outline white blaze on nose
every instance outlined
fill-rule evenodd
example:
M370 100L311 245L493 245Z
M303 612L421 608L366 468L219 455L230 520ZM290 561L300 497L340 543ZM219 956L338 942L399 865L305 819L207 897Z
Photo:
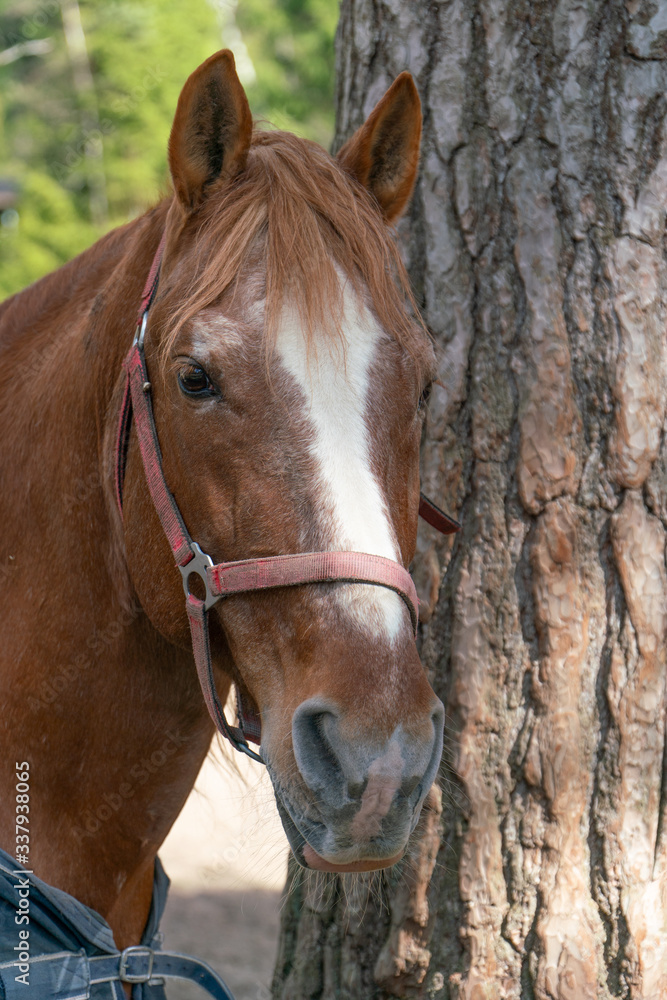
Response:
M344 307L342 325L344 345L319 341L308 357L305 339L296 309L284 308L277 339L277 348L283 364L301 387L314 434L311 452L318 464L324 489L321 526L332 550L361 551L399 561L398 548L380 487L372 472L365 416L370 367L381 331L370 313L347 286L343 293ZM344 585L335 589L339 598L353 614L375 631L381 630L392 640L407 621L407 612L401 599L385 587L369 585Z

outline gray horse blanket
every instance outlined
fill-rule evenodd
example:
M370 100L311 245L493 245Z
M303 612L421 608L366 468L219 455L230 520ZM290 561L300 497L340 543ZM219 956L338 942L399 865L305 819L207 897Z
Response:
M110 927L100 915L68 894L42 881L0 848L0 1000L126 1000L122 982L132 983L132 1000L168 1000L163 983L171 978L188 979L197 983L217 1000L234 1000L228 988L210 967L196 959L161 950L162 938L159 929L170 881L156 858L152 904L141 945L118 952Z

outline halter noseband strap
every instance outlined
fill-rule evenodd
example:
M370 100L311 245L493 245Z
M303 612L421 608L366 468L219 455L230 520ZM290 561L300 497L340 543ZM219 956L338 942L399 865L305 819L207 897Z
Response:
M153 415L151 392L144 351L144 341L148 312L156 291L165 239L163 235L144 287L135 338L124 362L125 386L119 419L115 453L115 489L117 502L122 516L122 499L126 457L131 424L134 417L143 465L151 497L182 576L196 668L207 707L219 731L240 751L263 763L262 757L248 746L247 739L259 745L261 738L261 722L257 713L237 687L239 728L229 725L215 687L209 637L208 610L222 598L240 593L313 583L347 582L379 585L395 591L407 605L415 635L418 621L418 599L412 578L400 563L376 555L354 552L325 552L301 553L215 564L189 535L178 506L165 481L160 448ZM421 494L419 515L443 534L460 531L460 525ZM199 576L205 588L205 598L200 598L190 592L189 581L193 575Z

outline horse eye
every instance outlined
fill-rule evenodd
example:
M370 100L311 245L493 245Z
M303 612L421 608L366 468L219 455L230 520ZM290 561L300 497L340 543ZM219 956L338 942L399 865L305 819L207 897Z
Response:
M205 370L198 365L191 363L181 369L178 376L179 388L187 395L213 395L215 390Z

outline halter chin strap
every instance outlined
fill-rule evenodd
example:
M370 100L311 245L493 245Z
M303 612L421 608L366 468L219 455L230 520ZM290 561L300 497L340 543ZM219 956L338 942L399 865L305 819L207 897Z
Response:
M237 686L239 728L228 723L215 687L209 637L208 612L220 599L236 594L304 584L341 582L379 585L395 591L408 607L415 636L418 622L418 599L412 578L405 568L395 561L375 555L356 552L324 552L302 553L214 564L212 560L189 535L178 506L166 483L151 401L151 387L145 359L144 342L148 312L156 291L165 239L164 234L153 261L143 293L136 334L124 363L125 386L119 419L115 453L115 492L121 516L125 465L131 424L134 420L149 491L182 578L196 667L205 702L218 730L240 751L263 764L262 757L248 746L248 740L260 745L261 723L257 710ZM460 525L421 494L419 515L443 534L460 531ZM200 598L189 590L192 576L200 577L206 597Z

